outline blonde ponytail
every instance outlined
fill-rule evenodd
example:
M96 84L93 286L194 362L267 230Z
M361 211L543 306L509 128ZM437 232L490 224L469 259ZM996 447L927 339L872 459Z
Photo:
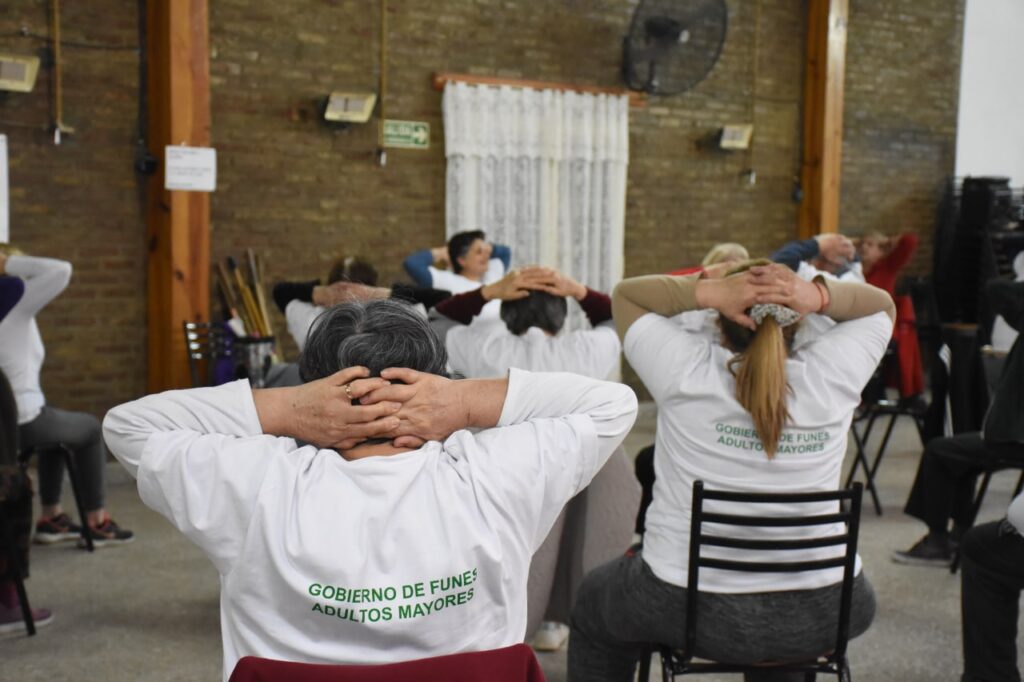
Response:
M737 402L749 412L768 458L772 459L776 453L783 429L789 417L786 402L788 387L785 370L786 361L788 356L787 343L782 329L773 317L769 316L762 321L746 349L730 360L729 367L735 376Z

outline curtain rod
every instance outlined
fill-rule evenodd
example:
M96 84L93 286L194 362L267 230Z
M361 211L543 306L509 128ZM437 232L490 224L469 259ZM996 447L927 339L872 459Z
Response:
M505 86L543 90L548 89L594 94L606 94L620 96L625 95L629 97L630 107L645 108L647 104L646 94L637 91L620 88L578 85L565 83L465 74L446 72L436 72L432 78L433 88L438 91L443 91L445 84L450 81L462 82L473 85L484 85Z

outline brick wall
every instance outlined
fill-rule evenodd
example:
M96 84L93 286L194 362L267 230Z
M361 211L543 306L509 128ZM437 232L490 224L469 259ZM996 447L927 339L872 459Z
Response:
M873 230L894 233L907 231L919 233L923 240L910 268L923 274L931 270L932 237L938 218L938 209L948 178L954 174L964 0L930 0L890 2L850 0L850 11L845 88L844 136L840 222L843 230L852 234Z
M390 150L385 169L375 162L376 130L372 125L336 132L320 123L315 101L335 89L377 90L378 5L368 0L217 0L210 3L213 142L219 151L218 190L212 201L213 259L252 248L266 256L270 279L322 277L334 255L361 253L374 258L386 282L401 277L400 261L410 250L442 243L444 231L444 156L439 93L430 89L430 75L440 69L617 87L622 36L635 3L615 0L437 1L392 0L389 16L388 117L430 122L432 147L427 151ZM138 185L132 170L137 64L134 52L69 49L65 50L66 119L79 133L57 149L48 140L48 70L44 69L33 94L0 96L0 130L9 134L12 157L12 236L30 251L67 258L77 266L73 285L39 319L49 352L43 385L54 404L96 412L140 393L144 385L145 269ZM688 94L658 98L631 113L631 152L626 218L626 274L632 275L696 263L713 243L725 239L743 241L756 254L765 254L795 233L796 206L791 199L794 175L798 172L804 38L804 3L800 0L729 0L729 32L720 60L707 79ZM843 226L889 226L910 215L914 229L927 230L934 216L934 190L952 170L959 52L960 3L851 1L844 160ZM64 4L64 39L133 45L136 19L114 0ZM46 34L46 4L43 0L6 0L12 11L0 12L0 49L36 49L41 42L10 35L24 25ZM753 151L726 154L701 144L724 124L755 122ZM899 169L910 181L908 192L880 202L875 196L884 188L880 167ZM740 176L749 167L758 173L753 187Z
M89 49L65 45L62 56L65 123L76 131L55 147L51 130L50 69L42 66L33 93L0 93L0 131L8 136L11 191L11 240L29 254L67 259L75 267L70 287L41 313L38 319L47 354L41 383L50 403L100 415L110 406L139 396L145 387L145 272L140 189L132 168L136 131L137 53L129 49ZM130 47L137 45L136 16L117 0L61 3L64 40ZM47 45L43 40L15 35L23 26L40 35L48 35L48 2L9 0L0 3L0 50L39 55Z

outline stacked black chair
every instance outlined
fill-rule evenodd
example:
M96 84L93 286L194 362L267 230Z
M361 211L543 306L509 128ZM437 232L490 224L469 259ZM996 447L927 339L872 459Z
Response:
M663 681L668 682L679 675L713 673L747 673L763 671L767 665L777 672L803 672L810 681L818 673L835 675L842 682L851 680L846 652L849 636L852 596L863 486L857 482L852 488L835 491L800 493L745 493L705 490L703 481L694 481L693 494L684 645L681 650L659 644L648 650L641 659L639 681L645 682L649 679L651 654L656 647L661 655ZM831 569L843 567L843 579L837 612L837 632L834 648L812 660L796 662L766 662L750 664L694 660L698 629L699 575L700 568L759 573L790 573ZM705 500L713 500L757 504L802 504L835 501L837 512L831 514L800 516L737 515L705 512ZM751 551L752 558L766 550L798 550L844 546L843 554L830 559L796 561L731 560L705 557L700 550L705 547L724 547ZM724 527L804 527L838 523L846 523L846 532L826 537L803 539L754 539L730 535ZM715 534L710 534L704 530L704 524L716 524Z
M217 361L226 358L231 358L233 354L231 338L225 329L220 324L183 322L183 328L185 347L189 364L191 379L193 387L209 386L214 384L214 374Z

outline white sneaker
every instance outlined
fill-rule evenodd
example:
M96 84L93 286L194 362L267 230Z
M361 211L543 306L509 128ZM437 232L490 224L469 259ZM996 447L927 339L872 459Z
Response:
M543 621L533 639L532 644L533 648L539 651L552 652L557 651L563 647L569 636L569 627L562 623L550 621Z

